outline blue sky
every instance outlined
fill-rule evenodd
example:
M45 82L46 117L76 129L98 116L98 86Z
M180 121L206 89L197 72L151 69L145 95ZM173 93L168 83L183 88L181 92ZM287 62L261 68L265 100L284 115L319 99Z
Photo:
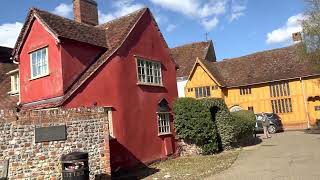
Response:
M99 18L100 22L108 21L131 12L147 5L152 11L169 46L173 47L187 43L206 40L206 33L208 33L208 39L213 40L218 60L226 58L236 57L264 50L287 46L293 43L291 40L291 33L301 30L300 20L304 18L303 13L305 4L303 0L97 0L99 11ZM72 0L2 0L2 6L0 6L0 45L5 46L13 46L15 40L26 17L29 7L36 7L50 11L69 18L73 18L72 11Z

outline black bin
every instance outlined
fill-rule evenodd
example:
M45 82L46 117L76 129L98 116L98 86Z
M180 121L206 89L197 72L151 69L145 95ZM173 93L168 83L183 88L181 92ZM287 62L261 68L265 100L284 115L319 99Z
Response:
M62 179L65 180L89 180L89 174L88 157L88 153L82 152L74 152L64 155L62 155L60 161L61 159L62 171Z

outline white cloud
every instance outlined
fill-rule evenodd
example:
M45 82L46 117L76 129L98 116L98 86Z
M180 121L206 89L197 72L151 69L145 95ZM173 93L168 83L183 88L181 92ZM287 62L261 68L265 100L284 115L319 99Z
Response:
M111 13L106 14L100 11L98 12L99 16L99 23L104 23L119 17L126 15L144 7L146 7L142 4L138 3L134 3L134 0L119 0L114 2L113 1L112 7L113 5L113 11L112 9Z
M231 5L231 13L229 17L229 22L232 22L240 18L240 17L245 15L244 11L246 10L246 6L247 2L244 0L232 0Z
M185 15L186 16L197 20L203 26L206 31L210 31L216 27L219 21L219 17L228 13L232 13L232 20L236 20L243 15L246 8L246 0L240 0L244 3L238 3L239 0L232 0L149 0L155 5L168 10ZM230 5L230 10L227 8L229 3Z
M52 12L53 13L57 15L62 16L68 18L72 18L73 12L73 4L66 4L62 3L60 4L56 7L55 8Z
M175 30L177 27L177 25L171 24L169 24L166 29L167 32L171 32Z
M14 46L18 36L19 36L19 34L23 25L23 24L19 22L14 22L16 23L8 23L0 25L0 46L12 47Z
M290 17L287 21L285 25L277 29L272 31L267 34L267 38L266 43L269 44L289 43L291 42L292 44L291 36L292 38L292 33L302 31L301 22L301 21L307 17L302 14L301 13Z
M219 21L217 17L212 18L214 19L207 19L209 20L203 19L201 22L202 26L204 27L206 31L210 31L211 30L217 26Z

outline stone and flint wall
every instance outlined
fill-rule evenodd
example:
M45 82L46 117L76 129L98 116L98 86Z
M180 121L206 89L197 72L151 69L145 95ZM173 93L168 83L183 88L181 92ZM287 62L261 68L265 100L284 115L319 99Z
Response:
M107 114L104 108L93 108L89 109L81 108L75 109L59 109L39 111L27 111L17 113L13 111L4 111L0 110L0 160L9 160L8 179L61 179L61 169L60 159L61 155L76 151L89 152L90 179L94 179L98 176L106 176L110 175L110 163L109 142L108 123ZM63 141L53 141L49 142L35 143L35 128L42 127L58 126L59 125L66 125L67 139Z

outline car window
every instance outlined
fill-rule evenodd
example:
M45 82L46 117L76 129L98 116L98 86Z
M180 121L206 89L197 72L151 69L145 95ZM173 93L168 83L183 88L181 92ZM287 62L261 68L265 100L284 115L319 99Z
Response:
M274 114L266 114L268 118L272 118Z
M260 115L256 115L256 120L261 121L262 121L263 117Z

